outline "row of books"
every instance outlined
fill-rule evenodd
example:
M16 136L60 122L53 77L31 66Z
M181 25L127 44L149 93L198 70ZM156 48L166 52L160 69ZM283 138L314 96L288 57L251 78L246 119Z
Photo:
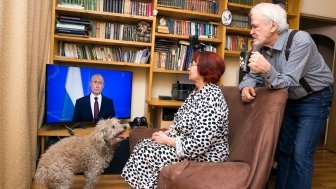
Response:
M158 0L158 6L174 8L196 11L206 13L214 14L218 14L219 5L218 1L212 0L213 1L203 0Z
M215 47L210 44L203 44L202 42L201 46L202 44L202 48L204 51L217 52L217 51L216 47Z
M254 38L238 35L226 35L226 44L225 48L226 50L235 51L251 51L253 47L252 43L253 39Z
M177 42L171 40L163 39L158 39L155 41L154 58L154 68L158 69L169 70L173 70L184 71L188 70L189 66L191 63L192 59L192 55L194 51L193 47L191 46L189 41L181 40ZM216 48L211 45L204 45L204 46L203 50L216 52Z
M158 23L157 28L157 32L162 33L166 33L179 35L188 36L192 36L196 35L200 37L207 38L217 38L217 28L219 24L214 22L202 22L198 21L180 20L169 18L162 17L158 20L165 19L165 21L166 25L160 25L160 20Z
M57 6L60 7L69 8L87 10L96 10L97 4L96 5L96 0L59 0Z
M240 4L247 5L254 5L254 1L256 0L229 0L228 2Z
M229 0L229 2L234 3L248 5L255 5L261 3L273 3L274 0Z
M229 2L234 3L246 5L251 5L251 6L261 3L269 3L280 4L284 9L288 11L288 0L229 0Z
M88 34L88 30L90 29L91 25L91 21L84 19L76 17L62 16L60 16L57 20L55 28L55 32L58 34L65 34L78 35L87 36Z
M232 27L246 28L245 29L249 28L249 19L248 15L236 14L232 14L232 21L230 25Z
M191 62L192 50L191 46L182 44L178 47L172 48L166 51L155 51L154 54L154 68L158 69L169 70L173 70L184 71L188 70L188 68Z
M75 4L82 4L83 2L83 0L58 0L58 3Z
M81 59L92 60L97 60L115 62L124 62L135 63L146 64L150 56L150 50L147 48L139 49L141 48L121 47L114 47L108 46L92 45L77 43L72 43L61 41L59 43L59 49L60 55L69 58Z
M57 20L55 31L55 33L59 34L74 35L105 39L122 40L129 41L133 41L150 42L151 38L151 30L150 25L147 21L142 21L136 24L136 25L105 22L100 22L92 21L81 18L65 16L59 16Z
M119 13L132 15L145 16L152 16L153 8L153 3L151 2L136 1L126 0L96 0L99 1L104 1L102 5L98 8L98 11L103 10L101 11L108 12Z
M288 0L273 0L272 3L277 4L278 4L283 7L287 12L288 10Z
M90 37L105 39L119 40L132 41L136 41L136 25L128 25L116 23L95 22L94 22L93 21L92 28L92 32L90 33Z
M153 8L153 4L152 2L148 2L133 0L59 0L58 7L71 8L89 10L91 10L109 12L141 16L152 16Z

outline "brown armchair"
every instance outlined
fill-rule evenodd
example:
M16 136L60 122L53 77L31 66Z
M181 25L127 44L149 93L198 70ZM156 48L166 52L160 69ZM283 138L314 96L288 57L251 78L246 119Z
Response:
M240 189L245 188L256 189L260 189L265 185L271 170L279 132L287 96L287 90L283 89L279 90L271 90L264 88L257 88L257 96L253 102L249 103L242 103L239 91L237 87L225 86L221 88L226 100L229 110L229 131L230 157L226 162L220 163L215 163L193 162L185 161L171 165L165 166L161 171L158 180L158 188L163 189L227 189L235 188ZM139 139L150 137L152 132L158 129L136 128L130 132L130 145L131 151Z

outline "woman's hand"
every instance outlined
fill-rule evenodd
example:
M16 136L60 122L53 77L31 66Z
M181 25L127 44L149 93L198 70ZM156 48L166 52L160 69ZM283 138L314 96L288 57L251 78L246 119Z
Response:
M154 132L152 135L152 139L155 143L160 144L167 144L167 145L175 147L176 145L175 140L172 138L168 137L166 133L162 131L157 131L159 132Z
M169 133L172 129L170 127L169 129L164 131L164 134L168 135Z

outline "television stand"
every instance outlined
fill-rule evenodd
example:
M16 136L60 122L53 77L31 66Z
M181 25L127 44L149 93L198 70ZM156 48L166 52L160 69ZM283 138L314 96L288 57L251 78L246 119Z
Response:
M95 127L96 123L92 122L76 122L69 126L69 128L74 129L78 128L85 129L89 127Z
M41 136L41 154L45 152L45 137L53 136L66 137L71 136L67 129L65 124L61 124L59 125L45 125L40 128L39 128L37 133L40 138ZM94 124L90 125L84 125L86 126L85 129L76 127L74 128L72 128L74 133L73 137L74 136L85 136L90 134L94 129Z

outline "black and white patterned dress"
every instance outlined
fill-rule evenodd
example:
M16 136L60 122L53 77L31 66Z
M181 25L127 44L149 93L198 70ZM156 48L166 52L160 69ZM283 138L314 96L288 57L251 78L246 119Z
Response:
M139 141L131 155L123 170L122 175L131 186L136 189L151 189L157 187L157 178L162 167L169 164L180 162L185 159L192 161L205 162L221 162L226 160L229 155L228 132L228 109L223 95L219 87L214 84L208 84L199 91L194 91L184 102L175 115L173 124L168 136L175 138L176 142L176 147L154 143L151 139L146 139Z

